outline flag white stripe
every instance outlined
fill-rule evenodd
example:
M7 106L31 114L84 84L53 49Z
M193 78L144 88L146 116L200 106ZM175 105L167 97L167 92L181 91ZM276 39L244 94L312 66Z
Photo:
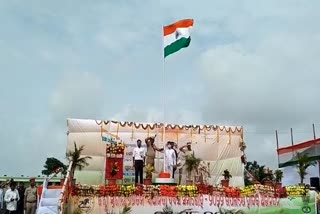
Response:
M164 36L164 48L169 45L176 41L178 39L182 38L182 37L186 38L190 37L191 32L191 28L193 27L190 27L186 28L177 28L176 31L171 34ZM179 36L180 37L176 38L176 32L180 33L179 34Z

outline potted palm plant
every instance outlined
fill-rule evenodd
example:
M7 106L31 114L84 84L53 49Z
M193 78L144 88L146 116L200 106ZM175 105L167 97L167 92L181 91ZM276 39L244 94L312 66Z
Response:
M89 165L88 160L93 158L90 156L83 156L82 153L84 149L84 147L83 145L78 148L76 142L74 142L74 151L70 150L66 153L66 157L68 160L68 161L72 163L71 166L71 172L72 184L75 184L74 174L76 169L77 169L80 171L85 167Z
M201 161L201 159L194 156L196 155L193 154L188 156L187 155L185 163L187 174L187 182L186 180L187 185L189 185L193 183L192 174L192 172L198 168Z
M221 185L224 187L229 187L229 181L231 177L232 179L232 176L227 168L226 171L225 169L223 175L224 179L222 180L221 181Z
M311 166L315 166L316 164L316 162L311 160L310 159L309 155L306 153L303 154L298 152L295 157L297 162L296 168L297 168L298 173L300 177L300 184L303 185L304 183L304 179L307 174L308 174L307 169Z
M282 182L281 184L283 176L283 171L279 169L278 169L274 171L275 181L275 187L277 188L281 188L282 186Z
M151 185L152 183L152 173L154 172L154 168L151 164L147 164L145 167L146 178L144 180L144 184L147 185Z

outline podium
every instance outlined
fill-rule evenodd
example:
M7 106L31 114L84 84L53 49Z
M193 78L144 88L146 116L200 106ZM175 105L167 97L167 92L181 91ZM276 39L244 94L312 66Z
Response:
M116 142L112 141L114 142L107 142L106 145L106 150L105 171L105 180L109 182L107 184L112 185L116 184L116 181L122 179L123 177L123 165L124 151L124 147L125 147L123 142Z

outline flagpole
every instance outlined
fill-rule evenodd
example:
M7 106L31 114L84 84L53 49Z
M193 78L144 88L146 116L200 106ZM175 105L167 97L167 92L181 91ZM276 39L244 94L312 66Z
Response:
M166 87L165 80L166 82L165 64L165 60L164 43L164 27L162 24L162 48L163 66L163 91L162 89L163 93L163 144L164 148L163 163L163 170L165 173L165 152L166 130L166 89L165 91Z

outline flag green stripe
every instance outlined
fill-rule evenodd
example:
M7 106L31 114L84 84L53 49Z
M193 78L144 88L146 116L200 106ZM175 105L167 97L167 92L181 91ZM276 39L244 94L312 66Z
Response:
M182 37L164 48L164 57L168 57L167 56L176 52L183 48L184 48L188 47L191 41L191 37L187 37L189 38Z
M289 160L291 161L283 162L278 164L279 168L290 166L293 166L298 164L298 161L296 160ZM309 159L307 160L312 161L316 161L320 159L320 155L315 156L309 157Z

